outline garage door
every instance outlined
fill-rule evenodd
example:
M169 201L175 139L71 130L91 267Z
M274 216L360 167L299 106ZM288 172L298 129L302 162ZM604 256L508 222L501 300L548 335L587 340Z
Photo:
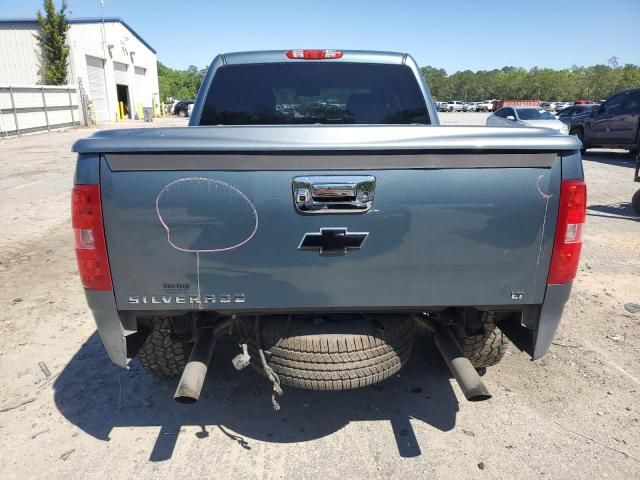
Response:
M127 69L127 65L119 62L114 62L114 68L115 84L128 85Z
M151 100L150 95L147 94L146 79L146 69L141 67L135 67L134 71L135 73L135 86L136 104L140 104L147 107L151 107Z
M104 63L103 59L90 56L86 57L90 99L93 103L96 115L98 121L107 121L111 118L108 113L108 109L106 87L104 69Z

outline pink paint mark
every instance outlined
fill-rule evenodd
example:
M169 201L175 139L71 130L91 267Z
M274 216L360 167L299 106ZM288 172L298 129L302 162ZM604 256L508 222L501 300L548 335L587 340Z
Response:
M198 307L200 311L203 308L201 299L202 299L201 293L200 278L200 252L196 252L196 265L197 281L198 303Z
M255 235L257 231L259 222L257 210L251 201L244 193L233 186L227 183L202 177L186 177L174 181L164 186L156 198L155 204L156 208L156 213L159 221L167 232L167 240L171 247L179 251L189 253L196 253L196 264L197 284L198 300L199 310L203 309L200 278L200 255L204 253L213 253L228 252L236 249L248 243ZM255 221L254 226L251 232L246 238L232 246L218 248L198 249L189 249L181 247L175 244L171 236L171 229L165 221L160 211L160 200L163 195L180 184L199 183L206 183L216 190L221 187L226 188L230 191L238 195L246 202L250 209Z
M547 201L554 196L551 194L544 193L541 187L541 182L544 178L544 174L540 174L538 177L537 182L537 189L543 199Z
M534 275L533 288L534 293L537 282L538 274L540 263L544 237L545 233L546 222L548 213L549 202L553 195L544 192L541 187L541 183L545 176L544 174L540 174L537 179L536 187L541 197L545 202L545 208L542 227L540 237L538 253L536 267L536 271Z
M245 244L251 240L257 231L258 227L258 216L256 208L248 197L242 192L233 186L227 183L202 177L187 177L175 181L168 184L161 190L156 199L156 211L158 219L165 229L167 233L167 240L170 245L177 250L185 252L198 253L213 253L229 251L233 250ZM201 249L199 250L182 248L174 244L171 238L171 230L164 220L160 211L159 201L162 195L170 190L178 184L187 183L198 183L205 182L210 184L217 188L220 186L225 187L238 194L246 201L251 210L255 220L254 227L249 236L242 241L232 246L221 248Z

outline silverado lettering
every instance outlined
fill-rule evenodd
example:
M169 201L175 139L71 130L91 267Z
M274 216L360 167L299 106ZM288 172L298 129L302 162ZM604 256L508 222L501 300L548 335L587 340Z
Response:
M216 297L216 295L205 295L201 296L195 295L153 295L149 296L145 295L133 295L128 297L128 303L133 305L142 304L170 304L174 303L185 304L198 304L202 303L207 304L215 304L217 297L220 303L245 303L245 296L242 294L236 294L234 295L220 295Z

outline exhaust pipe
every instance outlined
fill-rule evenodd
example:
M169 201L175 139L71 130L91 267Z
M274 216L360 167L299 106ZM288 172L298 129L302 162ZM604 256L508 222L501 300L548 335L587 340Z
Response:
M472 401L483 401L491 398L491 395L474 367L464 353L462 348L453 334L449 329L440 326L435 329L434 337L435 343L451 372L456 379L467 400Z
M433 334L435 343L439 351L464 394L467 400L476 402L490 399L491 395L480 377L478 373L464 353L462 348L453 334L449 329L434 321L426 318L419 318L418 321L429 329Z
M214 329L210 328L201 328L198 333L198 337L193 347L188 362L185 367L174 396L175 401L182 404L191 404L198 401L212 355L216 338Z

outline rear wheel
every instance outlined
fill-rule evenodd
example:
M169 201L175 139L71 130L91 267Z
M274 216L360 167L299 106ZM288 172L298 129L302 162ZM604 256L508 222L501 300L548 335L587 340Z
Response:
M178 112L178 116L182 117L186 117L187 116L187 112L183 110L179 110Z
M637 190L633 196L632 199L632 206L635 211L640 215L640 190Z
M482 320L484 327L484 332L478 335L466 336L459 339L464 351L465 355L476 369L485 368L495 365L501 361L507 350L508 344L508 340L501 330L495 325L495 312L483 312Z
M326 320L287 320L283 318L261 320L261 342L269 365L278 375L282 384L300 388L316 390L343 390L363 387L383 380L398 372L409 359L415 338L415 320L409 315L386 315L367 320L363 318L334 318ZM255 334L251 334L248 340L253 366L262 372L255 339ZM253 325L249 330L254 331Z
M577 128L570 133L575 136L581 141L582 145L581 152L583 155L586 151L587 147L584 140L584 132L582 128Z
M171 320L167 317L158 317L151 320L151 330L140 350L138 353L138 358L144 369L155 374L170 376L176 376L181 375L187 362L190 351L191 344L173 340L171 333Z

